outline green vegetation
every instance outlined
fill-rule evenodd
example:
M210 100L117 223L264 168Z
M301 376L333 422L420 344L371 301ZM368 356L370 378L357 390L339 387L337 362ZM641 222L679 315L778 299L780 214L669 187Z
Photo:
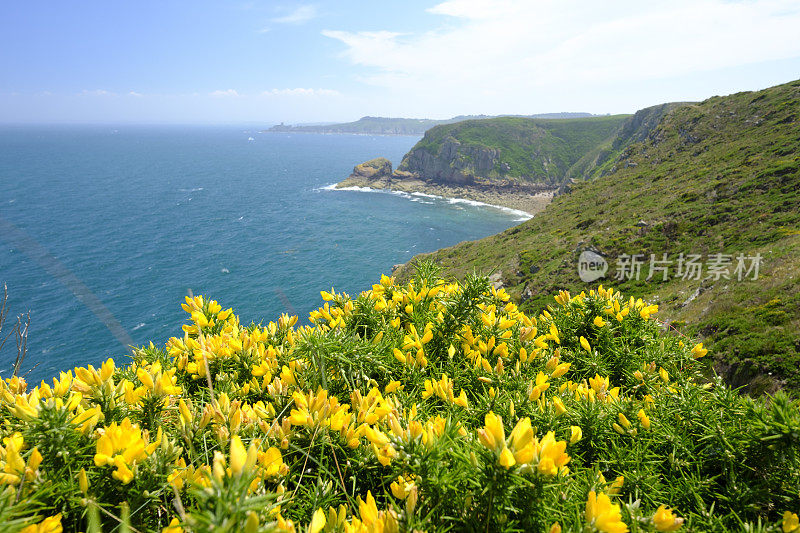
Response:
M576 259L583 250L595 250L610 260L606 281L629 294L659 303L662 317L688 335L699 335L708 343L721 371L730 382L756 393L781 387L800 388L800 245L800 81L760 91L711 98L701 103L673 106L645 136L632 136L632 144L615 149L613 139L608 148L620 153L587 172L601 177L574 185L570 193L556 197L546 210L527 222L495 236L442 250L431 256L451 274L460 277L472 271L500 271L503 284L524 309L539 309L557 289L579 291L598 284L579 281ZM738 254L763 257L758 279L683 279L675 276L675 263L669 281L647 280L650 253L661 259L665 253L674 261L681 253L702 255L703 262L716 253L732 255L731 274ZM642 279L608 280L615 275L617 257L622 254L645 254Z
M640 110L623 123L617 132L592 149L588 151L574 164L567 171L566 177L573 179L590 179L608 172L609 167L627 146L635 142L643 142L665 114L677 107L688 104L684 103L668 103L654 106Z
M311 326L296 326L297 318L284 315L266 325L243 325L233 311L200 296L186 299L187 324L165 347L148 346L135 351L133 361L119 367L110 359L99 368L81 367L31 389L17 375L0 382L0 528L6 533L108 532L393 533L422 531L623 533L756 531L766 533L796 531L800 474L800 404L782 393L758 401L735 393L718 379L709 382L705 348L659 326L656 307L605 288L574 296L561 292L537 315L522 313L503 290L492 289L487 278L469 275L463 284L444 282L433 264L423 262L409 285L385 276L360 296L323 292L324 305L310 314Z
M397 170L415 173L426 179L446 178L448 169L479 178L509 178L515 181L559 184L564 181L570 168L589 152L613 138L628 118L628 114L612 116L551 120L520 117L504 117L480 120L472 120L432 128L412 149Z
M314 125L276 125L265 131L274 132L330 133L396 135L421 135L434 126L445 124L450 124L472 119L486 118L485 114L478 116L459 116L444 120L399 118L375 117L367 116L353 122L336 124ZM534 117L552 119L561 119L591 116L587 113L547 113L538 115L531 115Z

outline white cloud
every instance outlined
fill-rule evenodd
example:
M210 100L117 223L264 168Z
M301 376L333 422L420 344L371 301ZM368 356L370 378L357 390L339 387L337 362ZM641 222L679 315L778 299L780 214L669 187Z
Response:
M112 92L102 89L97 89L91 90L85 89L78 95L85 96L115 96L116 94Z
M330 89L297 88L276 89L275 88L262 93L263 96L291 96L314 97L322 97L339 96L340 94L338 91Z
M318 13L317 7L313 5L301 5L290 12L283 16L277 17L272 19L272 22L282 24L302 24L316 17Z
M240 97L239 93L233 89L229 89L225 90L216 90L208 94L213 97Z
M438 4L426 10L431 13L470 19L488 19L500 16L514 5L507 1L499 1L489 2L482 0L452 0Z
M456 94L460 102L478 105L487 98L502 96L509 105L519 110L520 103L529 103L539 95L581 89L589 93L596 87L672 78L755 63L800 57L800 39L796 38L800 22L800 4L795 0L754 0L740 3L725 0L621 1L612 3L557 0L526 2L506 0L446 0L426 11L444 17L440 29L411 35L385 31L323 31L323 35L338 40L345 46L342 57L367 70L357 78L366 83L412 94L425 103L450 102Z
M141 93L139 93L135 91L131 90L128 94L130 96L137 97L141 97L144 95Z

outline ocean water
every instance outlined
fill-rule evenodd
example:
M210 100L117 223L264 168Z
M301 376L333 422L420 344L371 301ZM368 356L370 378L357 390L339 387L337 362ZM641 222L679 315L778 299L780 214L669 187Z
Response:
M4 126L0 128L0 286L8 284L10 314L0 339L8 332L16 314L31 310L28 356L22 369L31 381L46 378L77 365L96 364L110 356L124 361L126 343L163 345L169 337L183 335L180 327L186 317L180 305L189 291L216 299L224 307L233 307L244 322L266 322L286 311L303 319L322 302L318 291L332 288L355 295L416 254L496 233L520 222L520 213L420 195L330 190L330 185L347 176L355 164L382 155L397 163L418 138L406 137L259 133L238 127L118 126ZM9 378L17 349L12 337L0 353L0 375Z

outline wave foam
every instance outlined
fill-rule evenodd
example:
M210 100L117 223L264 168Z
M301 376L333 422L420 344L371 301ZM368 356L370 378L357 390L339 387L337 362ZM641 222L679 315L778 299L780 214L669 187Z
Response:
M469 199L459 198L450 198L439 195L417 192L407 193L409 192L386 189L378 189L367 187L354 186L337 188L335 183L315 190L352 191L395 195L415 202L432 205L436 202L427 202L422 200L423 198L439 200L443 200L452 205L467 205L472 207L491 208L503 211L517 217L513 221L520 222L533 218L532 214L522 210L507 207Z
M457 198L449 198L447 199L450 204L463 204L475 207L488 207L497 209L519 217L514 221L525 221L534 218L532 214L525 211L502 206L469 199Z

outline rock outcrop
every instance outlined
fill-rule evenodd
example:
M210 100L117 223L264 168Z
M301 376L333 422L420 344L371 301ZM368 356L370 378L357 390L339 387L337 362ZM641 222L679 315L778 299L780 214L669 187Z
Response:
M336 186L340 188L353 186L377 188L387 188L392 178L392 164L387 158L379 157L354 166L353 172L349 177Z
M416 173L400 169L392 171L392 163L384 158L376 158L357 165L350 176L335 186L339 188L354 187L389 190L410 193L421 193L449 198L467 199L494 205L503 206L533 214L542 210L552 198L553 190L540 184L521 183L508 180L474 180L470 175L444 172L435 178L423 178Z

